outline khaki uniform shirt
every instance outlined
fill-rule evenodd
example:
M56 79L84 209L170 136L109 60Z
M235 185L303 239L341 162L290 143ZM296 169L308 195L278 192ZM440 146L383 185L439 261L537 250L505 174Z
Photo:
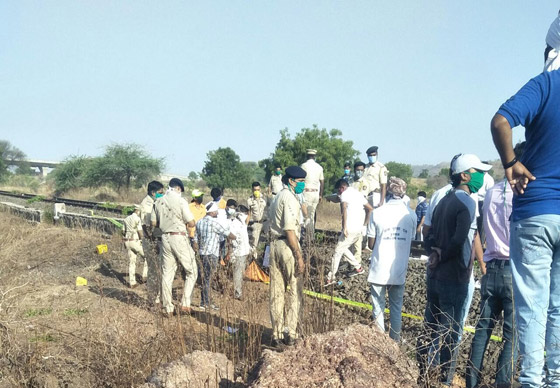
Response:
M377 192L380 190L381 184L387 184L388 175L388 171L386 167L381 162L377 161L372 165L368 166L365 170L364 174L364 178L368 181L369 187L370 192L375 191L373 192Z
M277 194L283 189L282 176L283 175L272 175L269 184L269 188L273 194Z
M316 191L320 190L320 181L324 180L323 169L314 159L309 159L300 166L306 171L307 175L305 179L305 189L311 189L312 191Z
M140 204L140 217L142 221L142 225L146 226L151 227L151 214L153 210L154 202L155 202L153 198L151 196L147 195L142 201Z
M270 223L270 227L272 236L277 238L281 236L286 236L285 231L290 230L295 231L298 240L300 236L301 214L301 205L295 194L291 192L289 188L285 188L278 193L273 202L269 211Z
M169 192L155 202L154 214L156 221L159 225L159 227L163 233L178 233L187 231L186 226L187 223L194 220L194 217L190 211L188 202L178 193L174 192Z
M138 216L135 212L128 216L124 220L124 227L123 225L124 238L138 240L139 236L138 231L142 231L142 221L139 215Z
M261 222L263 219L265 209L266 205L266 200L262 196L258 199L253 196L250 196L247 201L248 206L251 212L251 221L257 222Z

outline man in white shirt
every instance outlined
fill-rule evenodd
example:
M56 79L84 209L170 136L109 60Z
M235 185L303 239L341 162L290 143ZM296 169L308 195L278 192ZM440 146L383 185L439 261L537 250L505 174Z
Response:
M384 324L385 296L388 291L390 309L390 330L389 334L392 339L398 342L400 338L402 319L401 315L406 277L410 252L411 242L415 236L417 216L405 203L402 199L406 191L407 184L400 178L392 177L388 186L389 198L385 205L374 210L367 231L369 249L373 249L371 259L368 281L371 285L371 290L373 310L373 318L381 329L385 331Z
M361 265L361 257L356 258L349 249L356 241L362 237L362 231L366 226L373 208L359 191L349 186L347 180L341 179L335 185L340 201L342 220L342 230L332 259L331 270L328 274L326 285L330 285L336 283L336 274L342 257L344 257L354 269L348 276L353 276L361 274L365 272Z
M316 219L316 209L319 203L322 198L324 185L324 179L323 168L315 161L317 150L313 149L307 149L307 161L302 164L301 168L306 172L304 196L307 208L308 216L313 231Z
M123 232L123 240L128 253L129 263L129 287L134 289L137 285L136 276L136 264L137 256L139 256L145 260L145 256L142 244L143 233L142 222L140 217L141 209L140 205L134 205L135 207L134 212L124 219ZM148 271L147 263L144 261L142 276L144 281L146 279Z
M246 260L251 251L247 227L247 221L249 210L245 205L239 205L234 217L230 221L230 233L235 236L235 240L230 241L233 248L232 253L231 263L233 267L234 298L241 300L242 296L243 277L246 267Z

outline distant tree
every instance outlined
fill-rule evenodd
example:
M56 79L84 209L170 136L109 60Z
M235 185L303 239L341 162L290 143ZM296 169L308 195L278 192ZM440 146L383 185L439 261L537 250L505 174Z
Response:
M92 159L85 156L69 156L61 165L54 169L51 175L54 176L54 180L55 190L58 195L60 195L72 189L84 187L86 174L92 162Z
M259 164L266 172L265 180L269 181L276 164L281 165L283 169L291 165L301 165L306 159L306 150L312 148L318 151L316 161L324 168L325 186L327 191L333 190L335 181L341 177L341 172L344 162L348 160L353 160L358 156L359 152L354 149L352 141L347 141L342 138L342 132L337 129L319 129L316 124L311 128L304 128L296 134L294 138L291 137L287 128L280 131L280 139L277 144L274 153L268 158L260 161Z
M413 170L411 165L407 164L391 161L385 164L385 165L389 172L389 177L397 177L403 179L408 185L413 175Z
M265 177L265 172L263 168L259 166L258 162L254 162L250 161L251 162L242 162L243 165L249 170L250 174L250 180L253 181L257 181L264 185Z
M0 181L5 180L10 174L8 168L10 164L16 161L23 161L26 157L25 153L16 147L12 145L9 141L4 140L0 140Z
M440 172L439 172L438 176L442 176L447 178L449 177L450 169L448 168L441 168Z
M206 161L202 171L201 177L209 187L217 187L221 189L230 188L240 188L249 186L251 181L251 173L249 169L240 162L240 159L233 149L227 147L225 148L219 148L216 150L208 152Z
M94 158L87 171L85 180L85 184L90 187L95 187L99 185L107 185L111 186L120 192L123 188L128 191L132 186L138 188L142 187L150 180L155 178L160 175L164 165L163 159L154 158L140 146L136 144L115 144L107 147L103 156L98 158Z
M423 169L418 176L418 178L420 178L425 179L429 177L429 170L427 169Z
M190 171L188 175L188 179L192 181L195 181L199 179L199 174L197 172L193 171Z

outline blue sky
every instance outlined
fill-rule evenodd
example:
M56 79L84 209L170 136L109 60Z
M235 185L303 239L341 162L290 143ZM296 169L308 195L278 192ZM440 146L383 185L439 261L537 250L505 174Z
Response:
M5 1L0 3L0 139L6 139L35 159L61 160L71 154L100 155L107 144L133 142L144 146L155 156L166 158L166 171L182 175L202 169L208 151L229 145L246 161L259 161L273 152L281 129L288 127L292 133L316 123L322 128L338 128L361 152L371 145L380 146L380 160L420 164L447 161L457 152L476 153L483 159L497 159L489 131L489 122L499 105L542 70L545 35L560 6L557 1L489 1L485 2L431 1L198 1ZM514 140L524 137L522 128L514 131Z

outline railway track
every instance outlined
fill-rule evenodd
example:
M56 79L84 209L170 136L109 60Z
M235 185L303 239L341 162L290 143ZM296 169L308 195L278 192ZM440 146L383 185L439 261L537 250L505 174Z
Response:
M36 194L16 193L0 190L0 195L29 200L35 200L39 202L62 203L66 204L68 206L72 206L85 208L95 210L97 209L123 215L128 215L133 209L133 205L124 205L126 206L105 202L86 201L73 199L54 196L55 197L44 197Z

